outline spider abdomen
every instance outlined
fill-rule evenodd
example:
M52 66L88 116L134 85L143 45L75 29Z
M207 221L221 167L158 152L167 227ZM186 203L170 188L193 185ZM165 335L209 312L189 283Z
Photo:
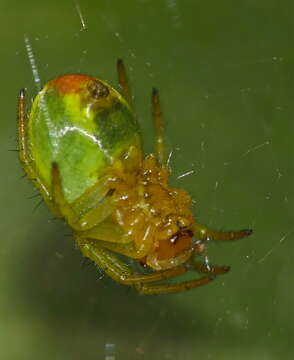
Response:
M85 75L64 75L50 81L39 93L35 99L29 119L29 126L30 148L36 170L43 179L47 186L51 187L51 169L53 161L57 163L61 174L64 194L67 200L72 201L79 197L89 188L95 184L106 167L112 166L113 162L126 154L131 146L141 149L141 137L138 124L129 105L120 94L104 81Z

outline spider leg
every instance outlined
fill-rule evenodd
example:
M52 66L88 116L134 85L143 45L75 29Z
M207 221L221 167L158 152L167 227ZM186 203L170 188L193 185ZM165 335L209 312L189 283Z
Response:
M88 241L83 240L79 239L77 243L82 253L93 261L114 280L120 283L125 285L134 286L140 288L140 284L144 283L148 283L165 279L177 276L183 274L189 270L185 266L181 266L171 269L166 270L161 272L156 272L149 274L133 274L129 267L121 261L112 253L107 249L95 243L95 245Z
M89 258L93 261L109 276L114 280L122 284L135 287L140 293L149 294L160 294L177 292L191 289L208 283L213 280L214 280L215 276L211 275L194 280L165 285L148 285L153 282L174 277L182 274L188 271L188 267L184 264L172 269L165 270L165 271L148 274L133 274L130 269L113 254L103 247L97 244L93 245L90 241L84 241L87 239L80 239L76 236L77 243L83 255Z
M117 62L117 66L118 78L120 86L121 86L122 92L123 97L127 100L129 104L133 107L133 103L132 98L131 91L129 86L124 63L122 59L118 59Z
M79 239L90 239L94 245L97 241L102 246L107 249L133 259L140 259L146 256L149 252L153 244L153 238L151 234L156 230L150 226L145 229L148 234L145 238L144 244L138 249L134 246L133 239L127 233L123 232L120 226L113 223L107 219L105 221L90 229L79 233Z
M155 153L157 157L159 164L163 166L166 166L166 153L164 139L164 128L160 103L159 94L158 90L154 87L152 90L152 114L155 131Z
M76 225L83 231L91 229L102 222L108 217L110 216L113 210L114 202L111 191L107 185L103 186L103 180L99 179L95 185L86 192L82 194L80 198L71 203L71 206L73 210L78 216Z
M148 242L150 243L144 245L141 249L136 249L133 243L133 242L128 241L127 243L122 241L112 242L114 241L102 241L95 236L94 237L97 241L98 239L100 244L105 248L112 251L133 259L140 259L147 255L147 254L150 250L151 245L152 247L152 242ZM90 238L93 239L93 237Z
M120 229L113 224L105 222L85 232L80 232L79 237L84 239L87 238L92 240L90 241L99 241L99 243L102 247L130 258L135 259L140 259L147 255L146 253L136 249L132 241L129 237L124 237L124 233ZM228 266L224 266L208 265L198 261L193 258L183 265L186 269L195 270L202 273L206 273L219 275L228 272L231 268Z
M88 230L83 231L78 235L82 238L86 238L94 240L98 240L106 243L110 242L111 243L118 243L123 245L132 242L133 240L128 234L124 232L120 225L113 223L110 218L100 223ZM120 252L115 250L114 250L116 252Z
M17 116L18 129L19 149L19 157L23 167L26 173L30 179L34 182L36 186L39 190L45 201L48 205L52 207L50 194L46 186L37 173L33 165L33 160L30 153L29 148L27 141L28 136L26 108L26 96L25 89L21 89L19 95L18 99ZM53 210L55 213L57 212Z
M193 228L195 236L201 239L202 240L207 240L209 239L214 240L227 241L239 239L246 237L252 234L253 231L250 229L246 229L238 231L231 231L227 232L211 230L208 228L202 225L196 223Z
M229 266L222 266L210 265L204 264L193 259L192 261L191 259L191 269L195 270L202 273L206 273L218 275L224 274L231 270Z
M63 216L72 228L77 231L84 231L90 229L96 225L96 224L101 222L110 215L113 209L112 198L106 194L107 189L100 186L99 182L95 185L78 199L72 203L69 203L65 198L62 186L62 182L59 168L57 163L53 163L51 172L52 186L52 200L55 205L60 211L62 218ZM103 189L105 195L102 197Z
M133 274L127 265L126 265L121 261L112 253L107 249L97 243L93 244L89 239L84 239L78 236L76 239L78 245L82 253L93 261L114 280L122 284L127 285L131 285L136 286L143 282L151 282L160 280L173 275L175 276L188 270L186 269L173 269L167 276L161 275L161 273L146 274L137 275Z
M215 279L215 276L211 275L210 276L206 276L201 278L189 281L180 282L175 284L161 285L156 285L152 286L143 284L139 291L142 293L151 295L160 294L177 293L175 292L185 291L207 284Z
M55 205L59 208L62 215L68 222L70 224L72 224L76 222L76 215L71 208L65 198L64 195L62 187L62 183L59 168L56 162L52 163L51 173L52 189L52 198Z

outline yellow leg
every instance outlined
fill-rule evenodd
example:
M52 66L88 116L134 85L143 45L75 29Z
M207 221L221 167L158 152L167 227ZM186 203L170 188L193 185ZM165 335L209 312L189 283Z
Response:
M164 139L164 129L161 110L160 102L159 97L159 93L157 89L153 88L152 91L152 113L155 131L155 153L157 157L159 164L163 166L164 168L166 165L166 159Z
M127 100L130 105L133 106L133 102L130 88L129 86L124 63L122 59L118 59L117 62L117 66L118 78L120 86L121 86L122 92L123 97Z
M27 142L28 136L26 108L25 99L25 89L21 89L19 94L18 101L18 109L17 114L18 130L19 152L19 157L23 167L27 175L34 183L39 190L42 196L47 204L58 217L58 210L53 208L50 193L47 187L42 180L35 170L33 160L29 150L29 146Z
M127 244L133 241L132 237L125 232L123 230L120 225L113 223L111 218L109 218L88 230L82 232L78 235L82 238L94 239L97 240L106 242L106 244L110 242L110 243Z
M106 194L102 199L96 196L101 192L98 184L97 189L93 186L92 192L88 192L84 195L85 199L79 199L79 202L71 204L65 199L62 185L62 181L57 163L53 163L51 172L52 184L52 200L55 205L60 211L61 214L75 231L84 231L88 229L93 228L96 224L101 222L110 215L113 209L112 198Z
M107 174L102 177L100 177L94 185L88 189L79 197L71 203L72 209L82 217L94 209L98 207L106 200L110 197L113 191L111 190L109 182L110 176L111 175Z
M99 241L99 243L101 243L103 247L116 253L118 253L130 258L135 259L140 259L147 255L150 249L151 248L147 246L140 250L136 249L132 242L127 242L123 243L122 241L113 242L105 241ZM99 239L95 237L96 240L101 240Z
M246 237L252 234L253 231L250 229L246 229L238 231L232 231L226 232L210 230L210 229L202 225L196 223L193 228L194 233L196 238L198 238L202 240L216 240L227 241L239 239Z
M216 277L211 275L194 280L182 282L174 284L166 285L156 285L152 286L146 285L142 285L140 292L145 294L147 295L164 294L173 293L190 290L191 289L207 284L215 279L215 278Z
M209 265L209 266L200 262L193 260L191 260L191 267L192 269L202 273L206 273L218 275L224 274L231 270L229 266L221 266Z
M132 274L131 270L114 255L102 246L90 244L91 242L86 242L85 239L81 239L77 238L77 243L83 255L89 258L93 261L109 276L114 280L122 284L135 287L137 291L146 294L160 294L177 292L191 289L208 283L214 279L214 275L203 277L199 279L176 283L178 284L158 285L148 285L153 282L171 278L182 274L188 271L188 267L184 264L172 269L165 270L165 271L148 274Z
M78 220L76 215L72 209L69 205L64 196L60 174L59 169L57 163L53 162L51 171L52 191L52 200L56 207L59 208L61 214L74 229L75 229L74 224L78 223Z

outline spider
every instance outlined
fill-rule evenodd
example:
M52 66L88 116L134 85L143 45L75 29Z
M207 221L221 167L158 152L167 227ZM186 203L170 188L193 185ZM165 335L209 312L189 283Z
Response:
M155 127L155 148L153 154L144 155L140 130L133 108L132 98L123 61L117 60L118 77L121 93L104 81L91 76L74 74L60 76L48 82L35 98L28 119L26 113L25 90L21 88L18 100L18 122L19 154L22 165L27 175L35 184L52 213L56 216L65 220L72 229L75 242L82 254L90 259L116 282L133 287L141 293L148 294L172 293L190 289L209 283L218 275L229 271L229 266L208 266L196 259L204 251L207 240L229 241L245 237L253 232L249 229L237 231L223 232L212 230L198 223L192 213L191 197L186 191L169 186L170 170L167 163L163 124L158 90L152 89L152 115ZM171 283L160 281L176 277L189 271L203 273L202 277ZM125 257L133 259L149 269L149 272L135 273L121 258Z

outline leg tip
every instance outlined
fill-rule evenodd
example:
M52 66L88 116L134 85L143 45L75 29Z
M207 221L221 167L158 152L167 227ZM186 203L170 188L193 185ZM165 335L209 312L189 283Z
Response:
M253 230L251 229L245 229L244 231L243 229L244 236L250 236L253 232Z
M216 275L221 275L226 273L230 271L231 267L230 269L230 266L218 266L214 267L210 270Z
M208 278L211 282L212 281L216 279L216 275L214 274L212 274L208 276Z
M223 266L223 270L225 273L230 271L231 269L231 267L229 266Z
M58 166L57 162L53 161L55 162L52 162L52 171L58 171Z
M19 97L22 98L24 98L26 93L26 89L25 88L21 88L23 89L20 89L19 93Z
M159 92L157 88L153 87L152 90L152 96L157 96Z

